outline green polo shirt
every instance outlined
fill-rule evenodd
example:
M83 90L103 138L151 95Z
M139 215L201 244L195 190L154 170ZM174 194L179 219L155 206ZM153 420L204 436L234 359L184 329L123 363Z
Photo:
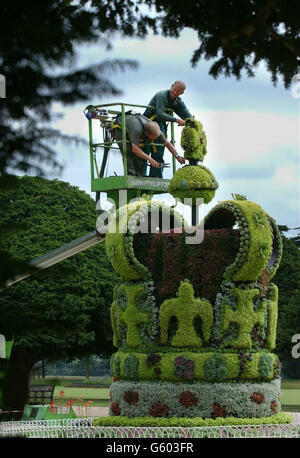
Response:
M174 121L177 119L169 115L166 112L167 109L173 109L176 114L183 120L193 117L188 110L186 106L180 97L173 99L170 96L170 90L162 90L155 94L151 100L149 104L156 108L147 108L143 115L150 119L155 113L156 116L153 120L160 123L163 122Z

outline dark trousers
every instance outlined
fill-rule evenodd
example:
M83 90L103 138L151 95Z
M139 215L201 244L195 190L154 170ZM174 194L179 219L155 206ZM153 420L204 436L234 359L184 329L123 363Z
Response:
M132 152L132 143L127 140L126 143L127 170L127 175L138 176L144 176L144 172L146 168L146 160L142 159ZM114 139L119 142L119 141L122 143L118 143L121 152L123 153L122 136L122 130L118 128L114 128L112 134Z
M144 147L143 146L143 151L148 155L150 156L156 161L160 163L164 163L164 158L163 160L165 147L163 146L156 146L152 145L150 141L147 141ZM159 178L163 178L163 168L155 168L150 166L150 171L149 176L152 177ZM167 125L164 123L158 123L161 131L166 137L167 135ZM144 171L144 176L146 176L147 164L145 160Z

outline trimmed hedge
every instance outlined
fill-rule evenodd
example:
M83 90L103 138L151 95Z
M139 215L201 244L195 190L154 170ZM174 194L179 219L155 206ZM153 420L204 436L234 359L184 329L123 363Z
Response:
M164 301L160 308L159 314L161 334L161 343L166 344L168 340L168 329L171 317L176 317L178 321L178 329L172 339L171 345L177 347L189 347L202 346L203 342L202 338L197 334L194 325L194 321L196 317L200 317L202 326L203 337L206 342L210 340L213 321L213 309L211 304L208 300L202 299L195 299L193 287L189 282L182 282L179 288L177 298Z
M196 417L209 418L234 416L243 418L260 417L271 415L280 411L280 379L265 383L193 383L187 382L183 383L116 381L111 386L111 414L116 415L114 411L118 406L117 415L124 415L131 417L151 416L158 417L162 416L167 417L177 416L182 417ZM127 400L139 400L133 404Z
M151 275L146 266L135 257L133 246L133 236L138 227L145 225L146 230L148 227L148 216L151 211L153 219L155 214L164 213L172 218L174 226L183 227L183 220L182 216L169 207L159 202L149 201L142 199L140 201L136 201L129 204L118 209L116 213L116 217L111 220L108 227L108 231L106 235L105 243L107 255L116 271L125 279L132 281L143 279L147 280L151 279Z
M256 418L240 418L232 417L224 418L218 417L214 419L209 418L205 419L201 418L179 418L175 417L167 418L162 418L142 417L132 418L125 416L101 417L94 419L93 426L108 426L121 427L125 426L132 427L193 427L224 426L257 425L267 425L288 424L292 423L292 416L282 412L271 416Z
M202 165L192 166L186 165L176 171L172 178L168 187L169 193L175 198L179 198L185 203L189 205L189 203L183 199L192 198L193 200L192 205L196 198L203 198L205 204L211 201L215 195L215 192L218 187L218 183L210 170Z
M222 293L218 293L214 308L215 316L213 331L214 338L219 348L231 347L238 349L250 349L255 350L266 349L271 350L275 348L276 342L276 331L278 308L278 291L276 286L272 284L267 289L262 287L260 284L258 288L252 288L252 284L246 285L237 288L232 284L227 284L226 286L222 285L221 289Z
M218 228L233 227L236 222L240 225L240 249L233 264L226 269L224 277L227 281L255 282L265 269L272 254L272 231L268 215L264 211L258 204L245 200L234 200L230 201L225 201L220 203L213 208L205 218L204 223L204 228Z
M125 369L125 361L130 356L136 358L139 362L135 380L143 380L172 381L176 382L185 380L190 377L185 375L184 369L185 365L184 360L180 363L183 369L182 371L178 370L178 358L192 362L193 368L192 379L196 381L226 382L231 381L269 381L279 376L277 367L278 363L278 358L275 354L267 352L259 352L251 354L251 359L244 360L238 353L217 353L212 350L210 352L198 353L184 352L164 353L156 352L157 362L150 365L148 358L153 353L141 353L133 352L131 353L119 351L113 355L113 361L117 358L115 363L112 366L112 375L123 380L127 380L132 379L132 376L128 377L128 373ZM269 360L264 365L264 359L265 355ZM220 362L222 357L222 365ZM268 364L267 368L264 367Z
M203 130L203 126L201 122L196 120L192 118L187 118L185 121L185 125L182 131L181 136L181 145L184 150L184 155L185 159L196 159L202 161L207 152L207 141L205 132Z

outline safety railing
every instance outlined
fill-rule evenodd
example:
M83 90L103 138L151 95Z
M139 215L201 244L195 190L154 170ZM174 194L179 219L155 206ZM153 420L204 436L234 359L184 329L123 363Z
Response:
M98 148L104 148L104 155L106 150L115 149L119 149L118 146L114 146L114 143L118 144L122 142L122 157L124 173L124 176L127 176L127 157L126 153L127 149L126 128L126 120L125 116L127 107L135 108L153 108L152 106L144 105L137 105L119 102L97 105L91 105L86 108L91 112L97 109L104 109L108 112L109 118L100 121L102 129L102 134L103 142L94 142L93 127L93 122L100 120L96 117L92 118L88 120L89 132L90 158L91 178L92 182L96 178L102 178L104 174L105 163L102 159L102 163L100 172L96 154ZM117 141L112 139L109 133L114 117L115 117L121 114L122 141ZM171 137L170 142L175 145L174 123L171 121ZM176 170L176 161L173 155L172 158L173 175ZM150 142L154 146L164 146L160 143ZM168 110L172 116L174 110ZM113 107L121 107L118 109Z

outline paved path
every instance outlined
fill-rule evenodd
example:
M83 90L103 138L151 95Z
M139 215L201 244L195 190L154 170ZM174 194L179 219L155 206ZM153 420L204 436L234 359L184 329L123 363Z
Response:
M107 407L92 407L92 406L88 408L88 415L86 415L85 408L86 407L74 406L73 405L73 409L76 415L86 417L86 416L91 417L97 417L104 416L108 416L108 412L109 408Z

